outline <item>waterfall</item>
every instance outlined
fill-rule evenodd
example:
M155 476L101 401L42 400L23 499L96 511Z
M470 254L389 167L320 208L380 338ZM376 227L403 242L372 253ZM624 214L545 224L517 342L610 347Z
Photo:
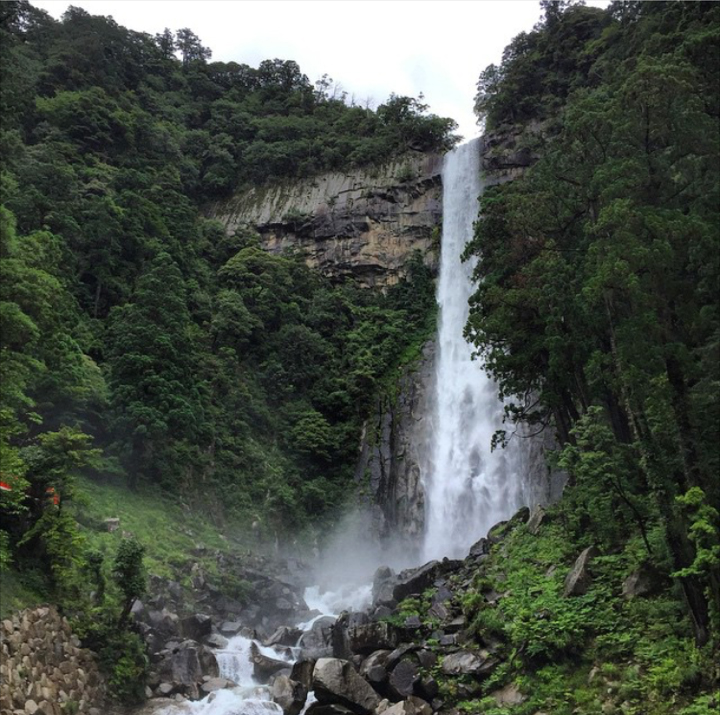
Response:
M470 545L486 533L493 524L511 515L522 503L522 447L515 439L504 449L490 450L492 434L502 427L503 406L497 395L496 386L485 372L481 363L472 359L472 349L462 335L469 311L468 300L473 291L472 273L475 263L471 261L463 263L460 257L471 236L483 187L480 171L480 140L476 139L458 147L446 155L443 167L443 217L441 257L437 296L440 311L437 340L436 386L431 434L431 462L425 468L426 520L423 554L426 560L444 557L464 557Z

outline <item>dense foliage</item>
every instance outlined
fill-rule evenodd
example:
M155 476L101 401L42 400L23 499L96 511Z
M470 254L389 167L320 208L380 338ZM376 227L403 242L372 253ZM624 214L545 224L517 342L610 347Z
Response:
M720 407L718 279L720 215L720 143L717 83L719 75L720 7L714 3L615 3L607 11L546 2L546 20L533 33L515 41L490 85L484 72L480 107L492 127L514 120L546 120L541 157L522 179L490 189L482 199L482 217L466 253L482 255L467 333L485 358L502 391L513 401L507 413L541 427L553 423L561 446L560 463L572 477L567 497L577 540L591 540L610 551L621 547L630 533L643 539L646 560L674 579L681 590L698 644L718 636L720 627L719 453ZM525 82L536 71L546 78L538 85ZM568 37L573 37L573 51L566 51ZM538 143L537 122L531 129Z
M86 551L72 514L78 476L138 486L151 483L175 499L209 508L218 523L233 515L268 539L327 516L347 498L361 426L377 393L412 349L430 333L434 309L432 281L420 257L408 267L408 278L383 294L329 281L311 272L298 257L266 255L251 230L226 237L223 226L204 217L205 204L244 186L377 162L409 151L444 150L456 142L454 121L429 114L421 99L393 95L375 111L351 102L326 75L313 87L294 61L267 60L258 67L210 61L211 53L188 28L151 37L71 6L60 23L21 0L3 3L0 12L2 196L0 211L0 309L2 337L0 412L2 469L0 559L4 568L14 561L35 589L71 604L79 598L77 574L111 573ZM121 623L140 582L127 577L116 599ZM117 554L123 563L138 567L137 551Z

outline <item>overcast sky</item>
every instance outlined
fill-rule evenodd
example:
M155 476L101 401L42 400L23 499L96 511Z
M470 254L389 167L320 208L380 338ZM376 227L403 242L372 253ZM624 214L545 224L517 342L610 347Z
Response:
M36 0L32 3L58 19L71 3L95 14L110 15L122 26L154 34L168 27L173 30L189 27L213 53L213 60L234 61L255 66L265 59L295 60L312 83L326 73L361 104L371 97L375 108L393 92L416 97L422 92L433 113L455 118L465 139L478 135L472 108L478 74L490 63L499 63L503 49L520 31L529 31L541 16L538 0L73 0ZM588 5L607 6L607 0L589 0Z

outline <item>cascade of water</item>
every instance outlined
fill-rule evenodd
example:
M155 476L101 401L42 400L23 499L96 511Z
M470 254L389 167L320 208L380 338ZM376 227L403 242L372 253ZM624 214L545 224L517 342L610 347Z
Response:
M512 443L504 450L489 451L493 433L502 427L502 407L494 384L477 361L472 361L472 349L462 334L468 315L468 300L473 291L472 277L473 261L461 262L461 255L472 231L483 186L480 171L480 140L474 140L458 147L446 155L443 167L443 224L441 261L437 295L440 312L437 340L436 395L432 426L432 459L425 471L426 507L426 528L423 554L426 560L444 557L463 557L472 543L485 534L494 523L512 514L522 503L520 471L522 457L519 446Z

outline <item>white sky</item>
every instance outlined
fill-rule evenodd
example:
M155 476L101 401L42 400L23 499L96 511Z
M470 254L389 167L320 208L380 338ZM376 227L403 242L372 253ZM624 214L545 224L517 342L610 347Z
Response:
M173 31L188 26L213 53L213 60L234 61L256 67L263 59L295 60L312 83L326 73L360 103L372 97L374 107L384 102L391 92L416 97L422 92L433 113L454 118L460 126L459 132L467 139L479 134L472 109L478 75L489 63L499 63L503 48L521 31L530 31L541 15L538 0L73 0L31 0L32 4L59 18L71 3L93 14L110 15L122 26L154 34L168 27ZM608 0L588 0L587 5L606 7Z

